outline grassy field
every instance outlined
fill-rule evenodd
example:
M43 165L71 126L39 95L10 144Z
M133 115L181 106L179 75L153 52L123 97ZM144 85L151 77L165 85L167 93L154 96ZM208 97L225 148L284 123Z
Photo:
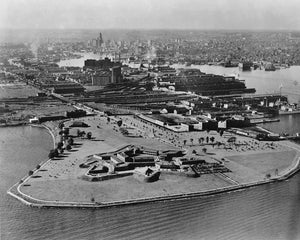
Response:
M105 202L122 201L163 196L168 196L178 194L185 194L193 192L205 191L217 188L227 187L233 185L225 181L212 175L203 175L199 178L189 178L181 176L162 174L159 181L151 183L145 183L138 180L133 176L130 176L117 179L113 179L108 181L94 182L83 181L75 178L71 179L60 179L49 181L31 181L27 182L32 186L22 187L22 192L33 196L36 198L46 200L54 200L70 202L72 201L85 202L90 202L92 196L97 202Z
M291 151L273 152L252 154L242 155L231 156L227 156L227 158L234 162L263 174L269 173L270 172L274 172L277 168L279 171L289 167L292 163L297 153L295 150L289 150Z

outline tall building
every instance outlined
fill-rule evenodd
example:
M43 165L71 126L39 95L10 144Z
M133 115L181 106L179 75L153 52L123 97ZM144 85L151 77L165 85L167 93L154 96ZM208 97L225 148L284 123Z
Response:
M102 33L100 32L99 36L96 41L97 41L97 48L100 48L104 42L102 37Z
M119 66L114 66L116 67L112 67L111 70L112 73L111 78L111 83L120 83L122 82L122 78L121 67Z
M110 70L100 70L102 71L97 71L93 73L91 77L92 79L92 85L95 86L104 86L110 83L111 81L112 75Z
M88 69L86 68L93 69L108 69L117 66L121 66L123 65L119 62L116 62L112 61L108 58L107 57L101 60L89 59L85 60L84 65L84 69Z
M102 33L100 31L99 37L101 41L101 44L104 42L102 37Z
M110 83L121 83L123 79L122 74L121 68L123 63L111 61L109 58L105 58L100 60L90 59L85 60L85 61L83 69L93 74L91 75L92 79L92 85L104 86Z

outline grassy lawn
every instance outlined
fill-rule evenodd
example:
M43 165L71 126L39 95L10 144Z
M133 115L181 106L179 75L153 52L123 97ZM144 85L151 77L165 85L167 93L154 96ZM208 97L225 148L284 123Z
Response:
M282 170L290 166L292 163L296 155L296 151L292 150L290 151L274 152L253 154L241 155L228 156L227 158L235 162L244 166L252 169L264 174L271 171L275 171L275 169Z

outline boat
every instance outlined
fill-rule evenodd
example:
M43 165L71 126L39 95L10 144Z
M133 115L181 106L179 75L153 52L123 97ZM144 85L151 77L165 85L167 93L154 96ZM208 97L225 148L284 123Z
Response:
M293 110L289 110L285 111L283 110L279 110L279 115L285 115L296 114L300 114L300 109L297 109Z
M265 71L275 71L276 70L275 66L271 63L267 63L265 66Z
M238 64L240 70L243 71L251 71L251 66L252 68L253 64L252 62L242 62Z
M227 61L222 64L225 68L229 68L238 67L238 63L234 63L229 60L230 61Z

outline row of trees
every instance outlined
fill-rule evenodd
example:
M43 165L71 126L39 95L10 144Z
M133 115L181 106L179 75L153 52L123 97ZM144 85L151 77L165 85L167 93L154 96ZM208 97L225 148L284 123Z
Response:
M87 132L83 131L80 131L78 128L77 133L77 137L81 137L82 138L86 137L87 139L91 139L92 137L92 132L85 133Z
M68 150L69 152L72 148L72 145L74 145L74 141L73 137L69 135L69 128L65 128L63 122L60 122L58 128L60 129L59 133L60 137L60 141L57 143L57 147L51 150L50 151L48 155L49 158L51 159L57 157L59 157L59 154L63 154L64 150ZM92 133L90 132L86 133L85 131L80 131L78 128L77 133L77 137L86 137L87 139L91 139L92 137Z
M57 143L57 147L51 150L50 151L48 155L49 158L52 159L56 157L59 157L59 154L63 154L65 149L69 151L73 148L70 146L74 144L74 139L70 136L69 135L69 128L65 128L63 122L60 122L58 128L60 129L59 133L60 137L60 141Z
M215 142L215 137L211 136L213 137L208 137L207 135L206 140L204 137L199 138L198 141L199 145L205 142L205 139L207 144L208 143L210 142L213 143ZM190 140L192 146L194 142L194 139L192 138ZM184 140L183 143L185 145L187 144L187 140Z
M64 150L66 150L70 151L72 148L73 143L74 145L74 139L71 137L67 137L69 138L63 139L57 143L57 147L54 149L50 150L50 154L49 152L48 157L51 159L57 157L59 157L59 154L63 154L64 152Z

